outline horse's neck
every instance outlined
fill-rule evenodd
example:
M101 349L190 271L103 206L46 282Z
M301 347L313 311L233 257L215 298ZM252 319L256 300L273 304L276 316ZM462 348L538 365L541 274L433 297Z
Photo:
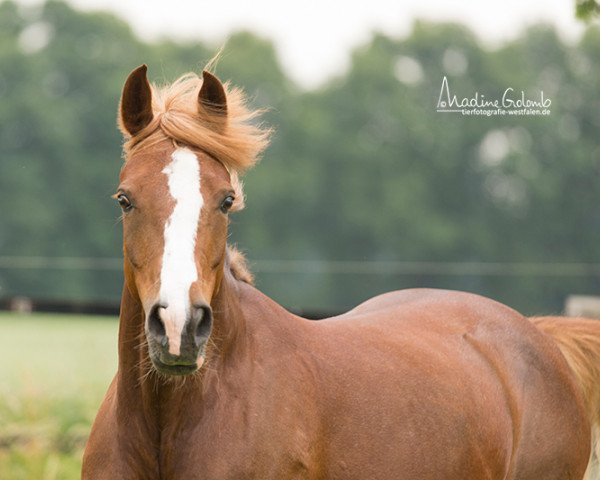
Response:
M272 349L278 346L289 346L297 342L300 322L281 307L252 287L238 282L226 269L218 292L211 303L214 317L210 351L200 372L190 377L171 380L162 378L153 371L149 361L144 329L145 319L141 303L134 290L125 285L121 307L121 321L119 337L119 370L115 387L116 395L111 403L121 438L119 448L130 456L140 471L149 472L161 467L165 455L171 454L179 441L188 444L186 435L198 428L204 428L206 432L219 433L224 416L246 415L248 404L244 403L246 396L255 380L256 364L265 358L272 358ZM241 435L250 435L248 430ZM268 347L264 354L264 344Z
M178 408L182 407L181 402L201 402L204 389L203 384L207 375L205 371L190 378L169 380L162 378L152 371L145 339L145 317L141 303L135 291L126 283L123 290L121 305L119 339L119 365L117 399L122 411L129 415L137 416L145 423L151 424L152 428L163 421L162 409L166 410L173 403L179 403ZM207 357L207 365L203 370L210 369L214 371L224 363L236 361L236 357L242 357L246 345L245 322L240 304L237 285L230 273L226 271L220 287L212 302L214 320L210 346Z

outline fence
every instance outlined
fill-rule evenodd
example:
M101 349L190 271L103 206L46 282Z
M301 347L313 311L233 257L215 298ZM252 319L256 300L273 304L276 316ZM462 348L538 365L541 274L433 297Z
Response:
M536 282L551 281L565 285L564 295L551 308L554 313L570 293L592 295L600 277L600 263L570 262L539 263L533 262L487 262L473 261L453 262L349 260L339 261L263 259L250 262L253 270L259 278L271 277L278 279L290 275L296 275L303 279L322 278L328 275L350 280L354 277L365 277L367 284L373 283L372 279L395 276L420 277L446 279L442 287L465 289L491 295L487 291L480 292L476 284L473 288L465 287L465 278L488 279L492 282L497 278L507 279L514 278L514 282L532 279ZM57 271L68 276L80 272L95 272L94 274L119 278L123 260L119 258L95 257L0 256L0 276L5 272L36 272L37 278L50 279ZM56 295L49 298L40 290L33 292L0 290L0 308L24 311L28 310L103 314L114 315L118 313L118 295L120 281L113 282L114 290L110 298L98 299L69 298L65 295L59 299ZM342 311L342 305L325 305L310 301L299 305L283 301L291 310L311 318L320 318ZM586 291L569 291L569 284L576 284L575 279L593 279ZM391 284L388 289L405 288L414 284L408 281L401 285ZM492 296L510 304L509 299ZM316 305L316 308L306 308L306 305ZM530 313L540 313L539 309ZM296 281L292 278L287 284ZM274 280L273 284L282 283Z

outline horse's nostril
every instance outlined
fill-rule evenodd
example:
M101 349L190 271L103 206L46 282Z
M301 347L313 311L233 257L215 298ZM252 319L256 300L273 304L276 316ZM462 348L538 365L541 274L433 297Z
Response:
M198 346L204 343L207 339L210 334L212 323L212 313L210 307L203 305L194 308L194 313L196 325L194 333L195 339Z
M167 345L168 341L166 334L165 327L160 315L160 309L165 308L161 305L155 305L152 309L148 318L148 330L151 336L155 338L164 347Z

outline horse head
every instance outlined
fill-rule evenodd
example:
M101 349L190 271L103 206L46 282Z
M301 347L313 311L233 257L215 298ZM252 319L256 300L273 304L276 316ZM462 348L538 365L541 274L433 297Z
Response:
M149 84L144 64L130 74L124 86L119 111L119 124L125 139L125 162L120 174L120 182L115 197L122 210L125 277L127 286L139 300L145 315L145 333L149 356L155 369L166 375L183 375L193 373L202 366L213 325L212 301L220 286L226 254L226 244L229 212L243 208L243 196L237 174L253 164L266 143L266 132L245 123L252 115L245 111L238 91L232 91L234 116L230 118L227 88L213 75L205 71L201 79L194 75L186 75L170 86L159 89Z

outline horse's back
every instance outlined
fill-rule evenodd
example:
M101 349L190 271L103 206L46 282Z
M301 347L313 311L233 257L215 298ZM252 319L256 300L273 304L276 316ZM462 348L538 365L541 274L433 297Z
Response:
M389 293L367 301L342 316L319 322L315 326L327 356L324 363L335 367L327 381L338 411L332 413L342 438L356 420L365 422L388 438L384 446L370 453L371 458L398 459L397 472L388 464L389 479L399 474L413 478L488 478L549 479L582 478L589 453L589 430L581 400L570 373L558 349L522 316L506 306L477 295L439 290L416 289ZM344 391L351 385L353 394L345 398L335 391L339 384ZM350 445L343 445L346 452L353 451ZM333 456L345 455L337 450Z

